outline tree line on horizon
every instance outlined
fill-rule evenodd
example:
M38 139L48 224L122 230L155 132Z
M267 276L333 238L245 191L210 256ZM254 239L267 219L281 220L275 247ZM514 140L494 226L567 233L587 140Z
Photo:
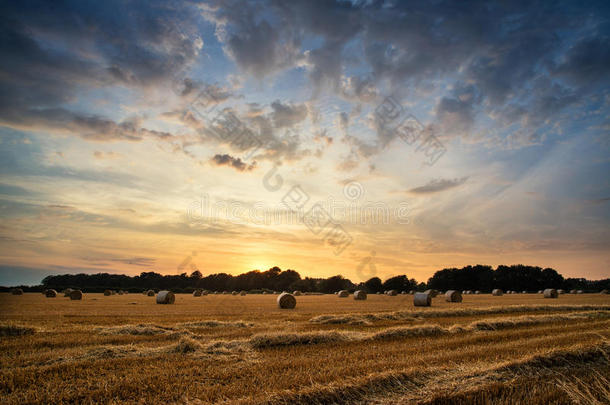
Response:
M333 293L339 290L351 290L362 289L370 293L375 293L390 290L404 291L432 289L443 291L451 289L488 292L495 288L517 291L536 291L547 288L578 289L589 291L597 291L610 288L610 279L593 281L582 278L565 278L554 269L519 264L510 266L500 265L494 270L491 266L479 265L439 270L425 283L403 275L394 276L383 281L377 276L360 283L354 283L340 275L324 278L301 277L297 271L289 269L283 271L277 266L265 271L254 270L235 276L223 272L204 276L198 269L190 274L164 275L154 272L144 272L136 276L104 273L51 275L44 278L41 285L32 287L20 286L26 291L40 291L47 288L59 289L77 288L87 292L101 292L107 289L117 289L134 292L152 289L158 290L165 289L177 292L191 292L195 289L205 289L211 291L294 291L328 293Z

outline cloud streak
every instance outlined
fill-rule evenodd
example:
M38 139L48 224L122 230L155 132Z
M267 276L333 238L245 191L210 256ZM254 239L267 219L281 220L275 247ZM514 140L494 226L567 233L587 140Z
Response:
M467 181L468 177L461 177L463 178L447 179L438 179L432 180L426 184L422 186L416 187L409 190L408 189L408 193L416 195L424 195L437 193L441 192L458 187L462 185Z

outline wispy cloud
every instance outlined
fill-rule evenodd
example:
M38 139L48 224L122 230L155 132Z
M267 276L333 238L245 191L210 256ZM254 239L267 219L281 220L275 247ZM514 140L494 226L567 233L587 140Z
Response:
M414 194L431 194L440 192L448 190L462 185L467 181L468 177L461 177L463 178L449 179L438 179L432 180L428 183L422 186L416 187L408 190L409 193Z

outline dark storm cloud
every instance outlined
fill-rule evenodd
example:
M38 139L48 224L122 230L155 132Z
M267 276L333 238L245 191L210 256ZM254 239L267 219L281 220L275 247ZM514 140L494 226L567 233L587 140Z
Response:
M542 124L591 92L600 91L600 82L607 84L610 63L609 6L603 2L460 2L456 1L422 2L381 1L361 2L296 0L291 2L273 1L256 3L257 7L238 7L235 2L218 2L217 20L221 21L226 45L242 71L252 72L259 78L294 66L306 66L313 84L318 88L327 87L343 94L347 86L345 78L350 68L357 67L376 83L389 79L393 90L436 87L442 91L440 80L467 84L475 97L469 98L450 93L439 99L433 118L443 136L460 136L472 130L479 114L505 122L516 117L521 128L514 134L516 143L528 144ZM532 91L544 78L559 79L538 92ZM307 44L306 38L316 38L314 43L295 52L295 44ZM380 148L392 141L379 132ZM268 42L257 41L262 29ZM243 39L237 43L248 46L236 47L235 37Z
M0 67L0 121L3 125L22 127L41 125L72 131L84 137L97 140L121 139L138 140L142 135L163 136L132 127L135 122L114 123L105 118L68 111L61 106L65 103L75 101L78 90L120 84L139 88L158 84L161 80L168 80L173 72L180 70L194 62L202 42L191 29L194 14L178 3L171 7L155 2L143 4L123 1L95 2L66 2L24 1L2 3L0 15L0 52L3 62Z
M271 104L272 112L271 117L276 128L291 127L301 122L306 118L308 113L307 108L304 104L296 105L284 104L277 100Z
M198 35L201 16L216 24L216 34L227 54L241 71L260 79L297 67L305 68L315 89L332 89L347 100L372 103L384 82L394 92L412 95L423 89L440 91L432 122L443 137L464 136L475 130L479 116L491 117L502 128L517 123L521 128L513 133L515 143L528 144L539 137L538 130L568 107L594 93L601 94L607 87L610 70L609 7L605 2L476 2L328 1L317 0L269 1L151 2L144 3L116 0L105 2L53 2L41 1L3 2L0 15L0 124L24 128L33 124L69 131L91 140L138 140L144 137L163 138L169 135L132 127L133 121L117 123L96 115L66 110L65 104L74 102L79 89L100 88L118 84L138 89L159 85L196 63L202 43ZM271 105L275 113L252 123L258 128L287 128L305 118L306 108L281 104ZM187 78L176 83L182 96L191 98L200 92L203 84ZM276 135L265 132L270 150L267 156L276 156L275 150L296 151L294 139L285 147ZM393 139L390 133L379 131L374 149L381 152ZM226 91L220 96L232 97Z
M264 9L264 3L260 2L230 1L213 2L213 12L207 13L208 17L217 24L217 36L225 45L225 51L238 65L242 70L258 78L286 68L292 67L296 62L300 45L298 37L287 24L285 20L275 21L274 25L264 17L260 18L258 12ZM282 25L282 29L278 30L276 25Z

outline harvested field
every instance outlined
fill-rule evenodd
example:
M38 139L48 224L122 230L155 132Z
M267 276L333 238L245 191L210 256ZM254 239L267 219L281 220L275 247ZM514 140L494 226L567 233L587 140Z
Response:
M432 404L485 403L571 404L586 399L608 403L607 377L610 373L610 296L598 294L563 295L551 303L537 294L493 296L489 294L463 296L463 303L447 303L442 295L433 299L431 307L415 308L412 295L370 295L366 301L338 299L336 295L298 296L294 310L279 309L274 295L210 295L196 298L189 294L177 294L174 305L156 305L155 298L139 294L123 295L85 294L80 302L61 297L51 300L40 294L26 293L21 296L0 293L0 395L3 403L179 403L198 404L217 403L254 404L403 403Z

